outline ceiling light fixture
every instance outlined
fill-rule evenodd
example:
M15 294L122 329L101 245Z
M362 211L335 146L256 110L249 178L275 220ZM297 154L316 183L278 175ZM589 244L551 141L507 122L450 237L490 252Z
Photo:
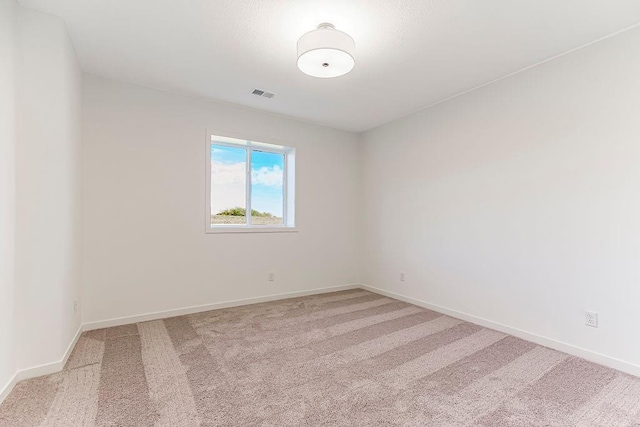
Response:
M314 30L305 34L298 40L297 47L298 58L297 63L299 69L310 76L322 78L331 78L340 76L346 74L352 70L355 64L354 56L355 46L354 40L347 34L341 31L335 29L334 25L327 23L322 23Z

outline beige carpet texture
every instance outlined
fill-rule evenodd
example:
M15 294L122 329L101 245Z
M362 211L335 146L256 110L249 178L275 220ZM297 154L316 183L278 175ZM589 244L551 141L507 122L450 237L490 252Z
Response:
M63 372L20 382L0 407L0 426L428 426L640 426L640 379L495 331L362 290L352 290L220 310L93 331L82 334Z

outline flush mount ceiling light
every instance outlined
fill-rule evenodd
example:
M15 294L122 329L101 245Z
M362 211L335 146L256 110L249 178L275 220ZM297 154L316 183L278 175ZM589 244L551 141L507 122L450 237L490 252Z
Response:
M299 69L310 76L322 78L331 78L343 75L351 71L355 64L354 58L355 44L354 40L347 34L341 31L336 30L333 24L327 23L322 23L314 30L305 34L298 40L297 47L298 58L297 63Z

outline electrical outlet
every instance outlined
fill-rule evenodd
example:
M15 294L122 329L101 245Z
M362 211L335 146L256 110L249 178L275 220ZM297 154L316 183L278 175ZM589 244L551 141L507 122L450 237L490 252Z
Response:
M598 313L596 312L586 311L585 314L585 325L596 328L598 328Z
M400 274L400 281L405 281L405 272L401 271Z
M274 281L275 279L275 274L273 272L269 272L268 275L268 281Z
M77 299L74 299L73 304L73 309L74 313L77 313L79 308L79 307Z

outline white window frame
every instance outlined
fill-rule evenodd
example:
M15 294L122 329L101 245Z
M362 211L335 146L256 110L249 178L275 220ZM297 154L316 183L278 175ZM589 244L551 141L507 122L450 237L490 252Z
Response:
M205 221L205 232L213 234L220 233L255 233L296 232L295 217L295 148L279 145L261 142L246 138L233 136L227 132L206 132L207 137L205 146L206 172ZM246 150L246 189L245 193L246 223L242 225L238 224L227 224L211 225L211 145L224 146L234 148L241 148ZM283 223L271 225L251 225L251 158L253 149L265 152L284 155L283 178Z

